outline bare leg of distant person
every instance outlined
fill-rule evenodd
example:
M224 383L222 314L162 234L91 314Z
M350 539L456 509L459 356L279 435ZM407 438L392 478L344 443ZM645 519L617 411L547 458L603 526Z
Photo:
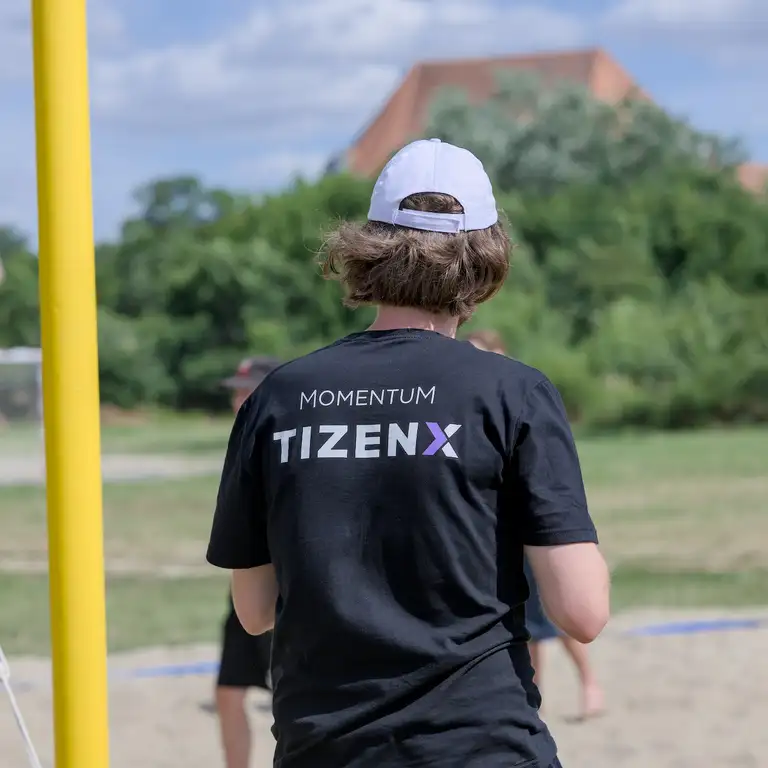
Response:
M532 665L534 672L534 682L539 689L541 689L542 681L543 651L542 642L533 641L529 643L529 651Z
M580 715L582 719L587 719L601 714L604 708L604 693L599 683L589 658L589 654L586 646L570 637L564 635L559 638L564 648L576 667L580 681L581 691L581 706Z
M600 715L604 708L604 693L591 664L586 646L567 636L561 635L559 639L568 655L576 667L580 684L580 719L587 719ZM534 681L541 691L542 684L543 652L543 642L531 642L529 646L532 665L534 670Z
M220 727L222 743L225 756L226 768L249 768L251 741L251 730L246 708L246 701L247 689L224 686L217 686L215 695Z

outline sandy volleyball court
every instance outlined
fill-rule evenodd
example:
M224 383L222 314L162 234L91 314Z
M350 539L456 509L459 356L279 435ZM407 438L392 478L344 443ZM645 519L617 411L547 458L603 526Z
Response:
M692 614L647 612L620 616L594 647L595 660L606 685L610 709L604 717L582 725L569 722L576 706L576 687L572 671L556 645L549 649L545 688L545 715L560 744L564 768L598 768L616 766L631 768L768 768L768 665L765 661L768 644L768 615L756 611L745 615L766 619L761 628L685 635L643 637L626 635L627 628L673 619L692 619ZM129 679L123 674L130 669L215 660L216 647L202 646L182 649L160 649L115 656L110 660L113 677L110 690L112 768L210 768L221 765L215 720L208 710L213 681L210 675ZM46 660L10 659L18 697L45 765L52 765L49 664ZM5 696L0 703L0 768L18 768L27 764ZM271 765L272 744L267 696L254 695L252 711L257 741L254 768ZM719 614L696 614L697 618L723 617Z

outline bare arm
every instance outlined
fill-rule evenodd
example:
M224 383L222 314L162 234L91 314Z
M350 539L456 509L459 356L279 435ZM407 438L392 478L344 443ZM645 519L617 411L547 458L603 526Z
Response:
M596 544L589 542L582 542L555 546L525 546L525 552L535 576L545 611L561 630L581 643L590 643L600 634L609 619L610 611L610 580L607 565Z
M544 607L550 617L566 634L583 643L591 642L601 632L609 617L609 578L607 566L597 546L598 536L589 512L579 459L563 403L555 387L544 379L529 392L521 414L512 457L512 466L524 548L538 585Z
M252 568L235 570L232 574L232 594L237 616L244 629L251 635L260 635L272 629L274 625L276 604L278 596L278 589L274 567L270 564Z
M232 571L231 586L235 610L244 629L255 636L271 629L274 623L278 588L268 543L266 504L258 473L251 470L254 465L258 466L253 457L257 450L254 408L257 402L254 394L240 409L233 428L222 473L207 554L208 561L215 566Z

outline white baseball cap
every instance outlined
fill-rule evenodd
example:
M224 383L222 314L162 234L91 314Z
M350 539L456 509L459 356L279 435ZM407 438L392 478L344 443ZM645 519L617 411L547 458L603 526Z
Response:
M485 229L498 222L498 213L491 183L479 159L467 150L436 139L414 141L407 145L391 158L379 176L372 195L368 220L416 229L446 233ZM420 193L440 193L452 196L464 207L464 213L439 213L400 209L401 202L411 195Z

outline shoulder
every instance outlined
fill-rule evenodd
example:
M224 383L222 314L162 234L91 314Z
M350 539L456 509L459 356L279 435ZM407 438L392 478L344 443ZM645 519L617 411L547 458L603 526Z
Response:
M275 415L285 408L287 399L295 400L295 392L302 389L318 377L322 369L339 364L333 360L337 345L334 343L281 364L268 373L243 405L244 414L251 425L257 425L270 415Z
M471 367L477 378L486 382L487 387L485 391L488 396L497 398L509 423L513 424L515 434L524 422L542 428L545 432L551 428L559 429L569 424L569 418L560 392L547 375L540 370L517 359L499 354L476 349L472 344L466 344L471 350L464 354L472 354Z
M470 343L461 341L457 343L457 351L465 357L465 363L467 367L476 372L477 376L495 382L499 391L508 396L514 396L522 401L539 386L553 386L545 374L538 369L512 357L488 351L480 350Z
M318 369L330 363L330 358L334 357L338 349L338 341L283 363L272 370L263 380L253 395L260 392L263 394L278 391L287 384L303 379L308 376L316 376Z

